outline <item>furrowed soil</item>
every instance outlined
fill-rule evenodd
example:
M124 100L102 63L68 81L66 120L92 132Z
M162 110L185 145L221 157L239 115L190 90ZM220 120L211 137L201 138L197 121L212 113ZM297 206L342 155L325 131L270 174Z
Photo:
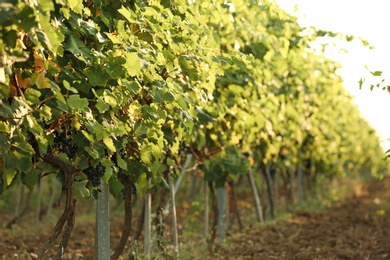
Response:
M390 259L390 178L379 181L373 180L355 187L354 194L343 199L331 207L317 213L303 212L296 212L291 218L279 221L275 224L263 228L251 230L245 234L234 234L228 247L224 246L220 247L218 259L295 259L299 260L312 259L349 259L353 260L362 259Z
M181 246L181 255L178 259L297 259L301 260L310 259L374 259L390 259L390 178L386 178L381 181L371 180L355 186L352 192L331 206L318 212L304 211L294 212L291 217L282 219L260 227L246 227L244 231L230 234L225 244L216 244L212 255L208 254L205 246L196 246L202 241L195 241L190 250L185 244ZM5 224L12 218L12 214L0 212L0 259L35 259L39 248L43 245L50 235L54 224L36 223L32 212L28 214L10 229L5 229ZM74 229L67 249L64 255L64 259L93 259L94 229L94 218L83 219L82 224L78 224L76 215L76 225ZM111 245L116 245L119 241L123 223L123 218L115 216L111 218ZM167 258L158 256L157 260Z

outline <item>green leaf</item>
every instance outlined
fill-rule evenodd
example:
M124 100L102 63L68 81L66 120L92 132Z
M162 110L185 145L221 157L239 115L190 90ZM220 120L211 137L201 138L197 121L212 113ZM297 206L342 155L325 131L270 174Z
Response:
M52 118L52 114L51 109L49 106L45 105L43 105L40 110L40 116L45 119L48 120L50 120Z
M137 180L136 184L137 192L138 193L139 191L139 195L144 195L147 191L149 188L149 186L147 176L145 173L142 173Z
M176 164L174 160L169 158L167 158L167 164L168 166L172 166L172 167L176 166Z
M7 168L9 169L3 167L2 171L3 179L5 183L6 186L9 186L11 184L17 173L16 169L11 168Z
M152 154L152 147L150 145L146 144L142 146L140 154L141 160L146 164L151 164Z
M143 10L143 14L146 16L157 16L158 14L158 13L154 8L150 7L144 7Z
M42 126L37 122L37 118L36 118L31 115L26 115L23 122L24 125L28 125L28 126L33 134L39 134L43 132Z
M83 71L88 78L89 79L89 83L93 86L102 86L102 87L106 85L109 78L109 76L100 69L91 67L88 68Z
M73 35L69 35L65 42L63 46L65 50L69 51L70 52L75 55L81 55L87 58L92 58L92 55L90 49L85 46L85 45L79 38L72 34Z
M163 173L167 168L167 166L166 165L156 161L154 162L153 162L151 170L154 175L157 175Z
M116 157L117 163L120 168L124 170L127 170L127 165L126 161L122 159L119 153L116 153Z
M135 130L134 134L136 138L137 137L140 137L144 135L146 135L148 128L146 125L142 124Z
M103 138L103 142L110 151L115 152L116 152L116 149L114 145L113 140L109 137L105 137L107 138Z
M112 78L120 78L124 76L124 70L123 66L126 62L126 59L121 57L109 57L105 65L107 65L103 67L105 72Z
M94 159L98 159L100 156L99 152L97 150L90 147L84 147L84 148L90 156Z
M63 79L63 84L64 88L76 94L78 93L78 90L76 88L72 87L68 81L64 80Z
M8 132L9 130L9 125L4 122L0 122L0 132ZM8 138L7 139L8 141Z
M176 101L182 109L187 110L188 110L188 106L186 101L181 95L177 94L175 97Z
M70 95L67 101L68 105L72 108L76 110L84 111L85 112L89 112L88 101L86 98L79 98L81 97L77 94L73 94L75 95Z
M136 94L137 94L140 88L141 88L140 84L136 81L128 82L129 81L124 81L123 83L131 93Z
M12 16L17 8L17 1L1 1L0 4L0 24L4 23L7 20L12 18Z
M10 162L12 162L13 166L12 168L14 168L20 171L28 171L31 169L32 165L31 156L32 158L33 153L28 153L21 147L16 148L15 145L14 147L16 150L12 151L8 160Z
M130 52L126 54L126 67L127 71L130 76L138 76L141 72L141 61L140 59L135 52Z
M359 89L361 89L364 82L364 81L361 77L358 83L359 83Z
M7 85L3 83L0 83L0 97L1 99L8 98L10 93L10 87Z
M121 39L116 35L111 34L113 33L104 32L107 37L111 40L113 44L118 44L122 43Z
M12 144L12 146L18 153L19 155L19 152L21 156L16 156L20 158L22 158L20 157L25 156L29 157L35 154L35 150L33 148L29 143L25 142L16 142Z
M105 164L103 160L103 165L107 166L106 167L105 173L104 174L102 178L100 179L103 181L107 183L113 174L112 162L107 162L107 160Z
M382 76L382 71L375 71L370 73L373 75L374 76Z
M99 98L97 101L96 108L100 111L98 112L103 113L109 110L110 108L110 106L103 101L103 100Z
M151 144L152 151L153 157L154 155L155 160L159 160L162 156L163 152L163 149L158 146L159 145Z
M124 7L122 6L119 10L118 8L118 12L123 15L123 17L127 19L130 23L136 23L136 17L134 13L128 10Z
M15 24L26 32L29 32L33 27L37 27L36 17L35 16L34 9L27 5L23 4L17 7L20 7L16 9L16 13L13 14L13 19Z
M84 130L81 130L82 133L92 144L94 141L93 135L92 135Z
M72 187L73 191L73 193L74 197L79 198L89 198L91 194L88 188L86 188L88 181L89 180L85 180L78 182L74 182Z
M116 198L118 198L120 197L124 186L123 185L119 180L112 178L110 178L109 181L109 190L112 195Z
M38 39L42 44L44 46L48 49L52 49L52 45L50 40L48 36L47 37L46 33L41 30L36 30L36 34Z
M215 119L210 116L203 108L199 107L198 108L194 110L197 112L199 122L203 124L207 123L208 122L215 122Z
M48 141L46 137L44 136L38 136L36 137L38 144L39 152L41 156L45 155L47 152L48 145Z
M179 59L179 63L182 70L191 80L198 80L199 78L198 72L195 66L195 64L192 57L186 56L181 56Z
M108 0L93 0L94 5L99 8L101 8L110 4L112 2Z
M36 72L32 74L31 79L31 84L34 84L40 89L50 88L51 86L51 85L47 83L50 81L39 73Z
M24 182L29 189L33 189L34 187L37 183L39 179L40 173L41 175L41 170L37 168L38 169L32 168L29 172L25 173L22 173L22 176L23 184Z
M103 97L105 102L113 108L117 107L118 103L116 98L113 95L109 93L105 93Z
M167 93L164 93L164 97L163 98L165 102L170 103L174 101L175 99L173 95L169 92L165 92Z
M39 97L41 96L41 92L32 88L28 88L30 89L26 89L24 93L27 100L31 102L33 104L38 104L40 102Z

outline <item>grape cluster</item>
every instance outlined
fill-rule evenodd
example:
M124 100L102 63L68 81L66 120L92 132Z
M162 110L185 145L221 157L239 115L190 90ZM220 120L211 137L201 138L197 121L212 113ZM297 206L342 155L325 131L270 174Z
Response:
M88 179L94 187L98 187L101 183L101 178L104 174L106 167L102 164L100 162L95 166L97 167L90 166L86 169L83 172L87 175Z
M73 160L76 156L76 152L78 148L77 145L73 144L73 140L71 136L67 136L65 132L57 132L55 138L54 137L54 142L58 151L66 153L69 159Z

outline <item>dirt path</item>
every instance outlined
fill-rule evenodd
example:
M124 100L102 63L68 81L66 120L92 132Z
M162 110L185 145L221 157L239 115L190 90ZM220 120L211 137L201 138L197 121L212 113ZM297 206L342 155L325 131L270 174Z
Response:
M310 259L346 259L361 260L390 259L390 177L380 182L372 181L355 188L355 195L346 198L335 205L318 213L296 212L292 217L258 229L252 229L244 233L236 234L229 238L229 242L225 245L217 247L217 253L208 259L257 259L261 260L274 259L297 259L301 260ZM33 259L37 251L50 235L52 225L48 225L44 223L34 226L29 219L23 221L12 230L6 230L0 225L0 259ZM93 219L74 229L69 246L65 255L65 259L92 259L94 239L93 233L94 228ZM123 218L111 218L112 242L116 245L120 236ZM197 257L200 252L194 252L194 256L188 259L205 259ZM4 224L7 217L3 216L0 220L0 224ZM14 257L16 252L19 257Z
M298 212L290 219L276 222L277 224L257 230L252 230L247 233L233 236L230 244L219 249L219 256L213 259L300 259L354 259L390 259L390 179L388 178L380 182L372 180L361 187L357 187L354 195L346 198L338 204L319 213Z

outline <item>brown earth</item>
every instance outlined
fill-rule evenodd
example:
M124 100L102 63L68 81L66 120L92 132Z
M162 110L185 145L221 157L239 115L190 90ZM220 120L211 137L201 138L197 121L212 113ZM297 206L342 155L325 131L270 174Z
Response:
M301 260L310 259L390 259L390 177L380 181L373 180L360 185L356 186L354 194L344 198L333 206L319 212L311 212L303 211L295 212L292 217L277 221L259 228L247 228L245 232L232 234L225 244L216 246L215 253L211 256L205 256L205 245L196 247L197 240L190 252L183 253L180 259L297 259ZM38 250L48 238L55 222L39 223L34 222L34 213L30 212L21 221L10 230L4 228L6 222L13 216L9 213L0 213L0 259L34 259ZM64 259L93 259L94 230L93 217L89 219L84 218L81 224L76 225L73 231ZM122 228L123 219L119 216L113 216L111 220L111 240L114 245L118 243Z
M219 251L219 256L212 259L295 259L299 260L312 259L340 259L363 260L390 259L390 178L380 181L370 181L362 186L357 186L353 195L345 198L335 205L318 213L296 212L292 218L286 219L264 228L251 230L245 234L237 234L233 236L228 246L220 246Z

